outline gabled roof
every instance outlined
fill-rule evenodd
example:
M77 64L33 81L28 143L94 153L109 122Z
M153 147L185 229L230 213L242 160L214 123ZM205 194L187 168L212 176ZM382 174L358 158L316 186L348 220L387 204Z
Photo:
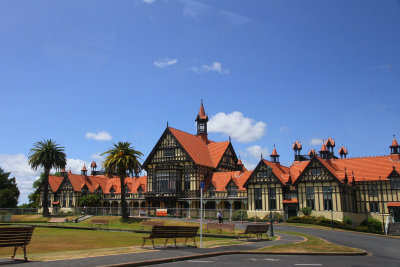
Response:
M229 141L226 141L222 142L212 142L207 145L211 159L213 163L213 166L216 168L221 160L230 143Z
M272 171L276 177L280 180L282 184L286 184L288 177L289 172L289 168L278 163L273 162L263 159L263 162L268 166L272 168Z
M54 176L49 176L49 183L50 187L53 192L57 192L64 179L64 177ZM50 177L52 177L51 182L50 181Z
M197 164L209 167L214 167L208 147L202 140L199 136L193 135L183 131L169 127L168 128L173 135L178 141L193 160Z
M248 171L242 172L238 171L234 171L232 172L216 172L212 173L212 175L206 179L205 184L205 190L209 190L208 189L211 183L214 187L216 192L217 191L226 191L226 187L229 183L231 180L235 183L238 188L239 191L244 190L246 190L243 186L252 173L252 171Z

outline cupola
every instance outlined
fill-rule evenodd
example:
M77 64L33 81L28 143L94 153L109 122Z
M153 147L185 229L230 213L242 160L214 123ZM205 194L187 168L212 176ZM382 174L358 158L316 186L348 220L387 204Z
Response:
M294 149L295 161L300 160L300 151L302 150L302 146L300 142L296 140L293 145L292 147L293 151Z
M325 142L323 142L321 149L319 152L322 158L324 159L328 159L329 155L329 152L325 144Z
M87 176L87 170L85 164L84 165L81 170L81 175Z
M326 147L327 147L328 151L332 153L332 155L334 154L334 150L333 150L335 146L335 140L330 137L329 136L325 143Z
M312 157L316 155L316 151L312 148L308 153L309 156Z
M274 144L274 148L270 156L271 157L271 161L275 163L279 163L279 159L280 155L278 154L276 149Z
M97 166L97 165L95 161L94 160L91 164L91 171L93 175L96 170Z
M346 158L348 153L347 150L347 148L346 148L342 145L340 149L339 148L339 153L341 158Z
M395 137L396 136L393 136L393 140L391 146L390 145L391 153L392 154L400 154L400 147Z

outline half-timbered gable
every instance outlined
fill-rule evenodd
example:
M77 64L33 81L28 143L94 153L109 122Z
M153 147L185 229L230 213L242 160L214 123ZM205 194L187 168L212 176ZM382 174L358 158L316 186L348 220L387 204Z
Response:
M335 176L336 171L328 163L316 156L311 159L308 163L306 167L295 181L296 184L300 183L317 182L334 182L338 183L342 182Z

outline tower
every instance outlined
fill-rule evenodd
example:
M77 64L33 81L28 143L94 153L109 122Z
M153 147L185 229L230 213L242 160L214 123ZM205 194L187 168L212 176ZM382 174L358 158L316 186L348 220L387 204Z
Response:
M83 168L81 170L81 175L86 176L87 176L87 170L85 164L84 164Z
M203 104L203 102L201 99L201 104L200 109L195 121L197 122L197 136L201 137L205 143L208 143L208 137L207 128L208 116L205 112Z
M390 145L391 153L392 154L400 154L400 148L399 144L398 144L396 139L394 135L393 137L393 140L391 146Z

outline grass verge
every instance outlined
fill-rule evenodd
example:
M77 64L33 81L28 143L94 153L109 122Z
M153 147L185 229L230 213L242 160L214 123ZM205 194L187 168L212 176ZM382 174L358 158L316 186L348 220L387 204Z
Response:
M362 252L362 250L355 248L348 247L334 244L327 241L321 238L307 234L302 233L298 232L294 232L278 231L281 233L298 236L305 238L305 240L301 242L288 244L284 244L267 247L258 249L257 251L278 252L326 252L331 253L338 252L336 253L345 252Z

